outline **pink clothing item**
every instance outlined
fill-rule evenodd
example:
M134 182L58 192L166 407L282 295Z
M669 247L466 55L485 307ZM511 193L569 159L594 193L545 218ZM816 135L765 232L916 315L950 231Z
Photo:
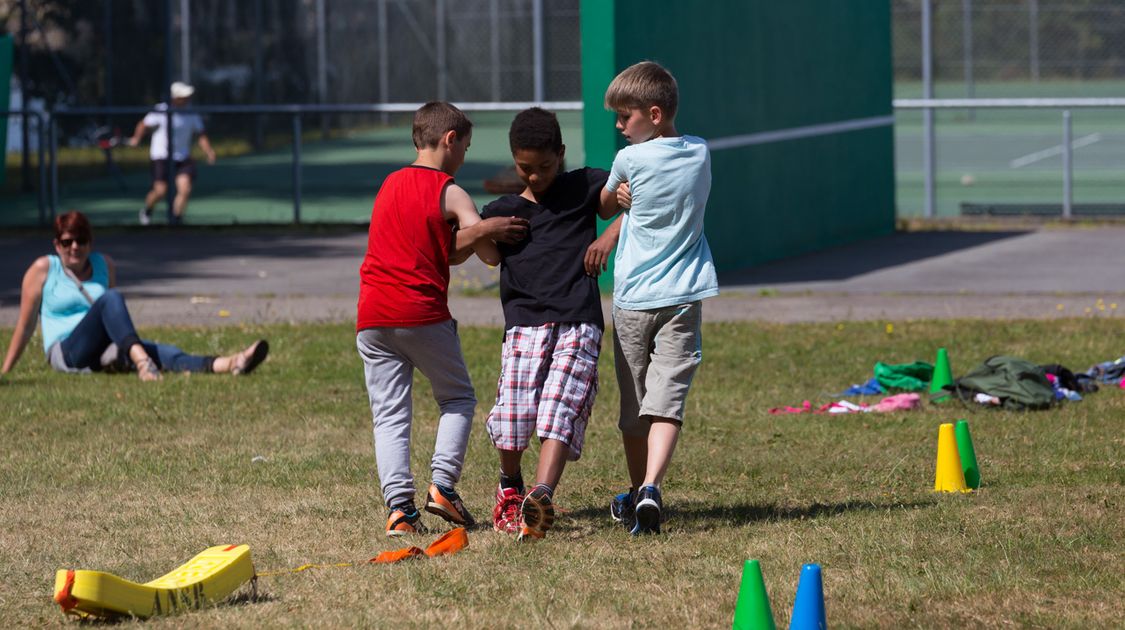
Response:
M813 408L810 401L806 400L798 407L789 406L778 408L770 408L768 412L775 415L788 414L802 414L806 413L819 414L827 413L832 414L852 413L867 412L872 410L869 406L863 403L857 404L844 400L831 403L827 403L816 408Z
M795 407L789 406L778 408L770 408L768 412L775 415L786 414L814 413L810 401L805 400L800 407Z
M887 412L916 409L921 407L921 399L919 394L915 393L902 393L884 398L873 407L874 411L881 412Z

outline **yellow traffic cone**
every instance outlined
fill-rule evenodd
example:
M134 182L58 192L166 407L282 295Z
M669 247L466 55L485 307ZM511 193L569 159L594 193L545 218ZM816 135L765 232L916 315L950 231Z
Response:
M934 492L957 492L966 493L973 492L967 486L958 451L954 423L942 423L939 430Z

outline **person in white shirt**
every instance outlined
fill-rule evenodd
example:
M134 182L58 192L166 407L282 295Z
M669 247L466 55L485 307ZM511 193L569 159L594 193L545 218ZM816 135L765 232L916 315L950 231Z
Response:
M204 129L200 115L188 113L172 113L173 152L176 192L172 210L172 225L181 224L186 210L196 173L195 163L191 157L191 147L193 136L198 136L199 147L205 154L208 164L213 164L216 157ZM168 104L160 103L137 124L133 135L129 141L129 146L137 146L149 130L153 130L150 148L152 187L146 196L144 206L138 215L141 225L150 225L154 207L167 193L167 163L168 153L167 116ZM170 87L172 109L187 107L194 92L193 86L180 82L174 82Z

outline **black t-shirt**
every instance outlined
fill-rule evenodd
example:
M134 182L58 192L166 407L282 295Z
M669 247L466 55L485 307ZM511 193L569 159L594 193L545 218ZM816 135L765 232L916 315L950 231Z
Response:
M583 262L586 250L597 236L597 213L601 190L608 180L608 172L600 169L584 168L559 174L538 204L516 194L506 195L485 206L482 217L517 216L530 220L530 232L526 239L513 245L498 243L501 256L500 290L506 326L538 326L551 322L586 322L604 328L597 278L586 275Z

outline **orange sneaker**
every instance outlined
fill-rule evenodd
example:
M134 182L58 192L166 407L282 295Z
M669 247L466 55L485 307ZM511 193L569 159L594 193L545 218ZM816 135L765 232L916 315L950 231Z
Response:
M412 503L391 509L386 526L386 535L389 537L399 537L407 534L424 533L427 531L420 519L420 513Z
M448 522L470 529L474 527L476 523L474 519L464 506L462 499L452 488L444 488L435 484L430 484L428 492L425 510L442 518Z
M520 529L521 507L524 497L516 488L508 488L498 487L496 495L496 502L493 512L493 525L495 531L514 534L518 533Z
M520 531L518 537L520 541L531 538L540 539L544 537L546 532L553 526L555 515L550 489L543 485L536 485L527 495L521 505L521 516Z

